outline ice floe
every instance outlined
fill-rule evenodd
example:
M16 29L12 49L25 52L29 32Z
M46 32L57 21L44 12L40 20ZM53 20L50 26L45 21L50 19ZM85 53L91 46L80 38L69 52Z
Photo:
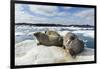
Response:
M18 65L29 65L34 64L32 65L39 64L44 64L57 63L61 63L76 62L89 61L93 61L94 59L94 49L89 48L85 48L85 50L81 53L77 55L75 59L70 56L70 54L66 53L66 52L63 48L54 46L48 46L50 47L46 46L42 46L44 45L37 46L37 41L33 40L25 40L25 41L18 43L15 45L15 64Z

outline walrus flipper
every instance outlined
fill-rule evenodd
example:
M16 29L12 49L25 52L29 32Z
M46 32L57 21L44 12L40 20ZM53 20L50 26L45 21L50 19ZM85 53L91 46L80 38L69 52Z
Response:
M70 48L69 51L70 55L74 58L76 58L76 54L73 50L73 49Z
M40 41L38 44L37 42L37 45L41 45Z

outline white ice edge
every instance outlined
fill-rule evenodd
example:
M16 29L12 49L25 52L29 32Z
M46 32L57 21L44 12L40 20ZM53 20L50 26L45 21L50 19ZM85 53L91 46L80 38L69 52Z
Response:
M94 38L94 31L92 30L76 30L78 31L73 31L73 33L78 34L83 34L83 36L88 37ZM36 32L31 32L27 33L23 32L16 32L15 35L34 35L32 34ZM69 31L65 30L67 31L58 31L59 34L63 36L68 32L71 32ZM41 32L43 32L42 30Z

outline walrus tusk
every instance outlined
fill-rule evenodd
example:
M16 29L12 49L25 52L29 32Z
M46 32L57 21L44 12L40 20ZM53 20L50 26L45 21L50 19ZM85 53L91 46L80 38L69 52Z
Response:
M67 40L66 44L68 44L69 45L71 41L72 40Z

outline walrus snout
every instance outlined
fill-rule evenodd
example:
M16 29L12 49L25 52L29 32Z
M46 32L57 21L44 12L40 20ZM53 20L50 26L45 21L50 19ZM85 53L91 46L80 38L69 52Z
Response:
M38 34L36 33L32 34L35 36Z
M37 32L33 34L34 36L38 37L40 33L41 32Z

